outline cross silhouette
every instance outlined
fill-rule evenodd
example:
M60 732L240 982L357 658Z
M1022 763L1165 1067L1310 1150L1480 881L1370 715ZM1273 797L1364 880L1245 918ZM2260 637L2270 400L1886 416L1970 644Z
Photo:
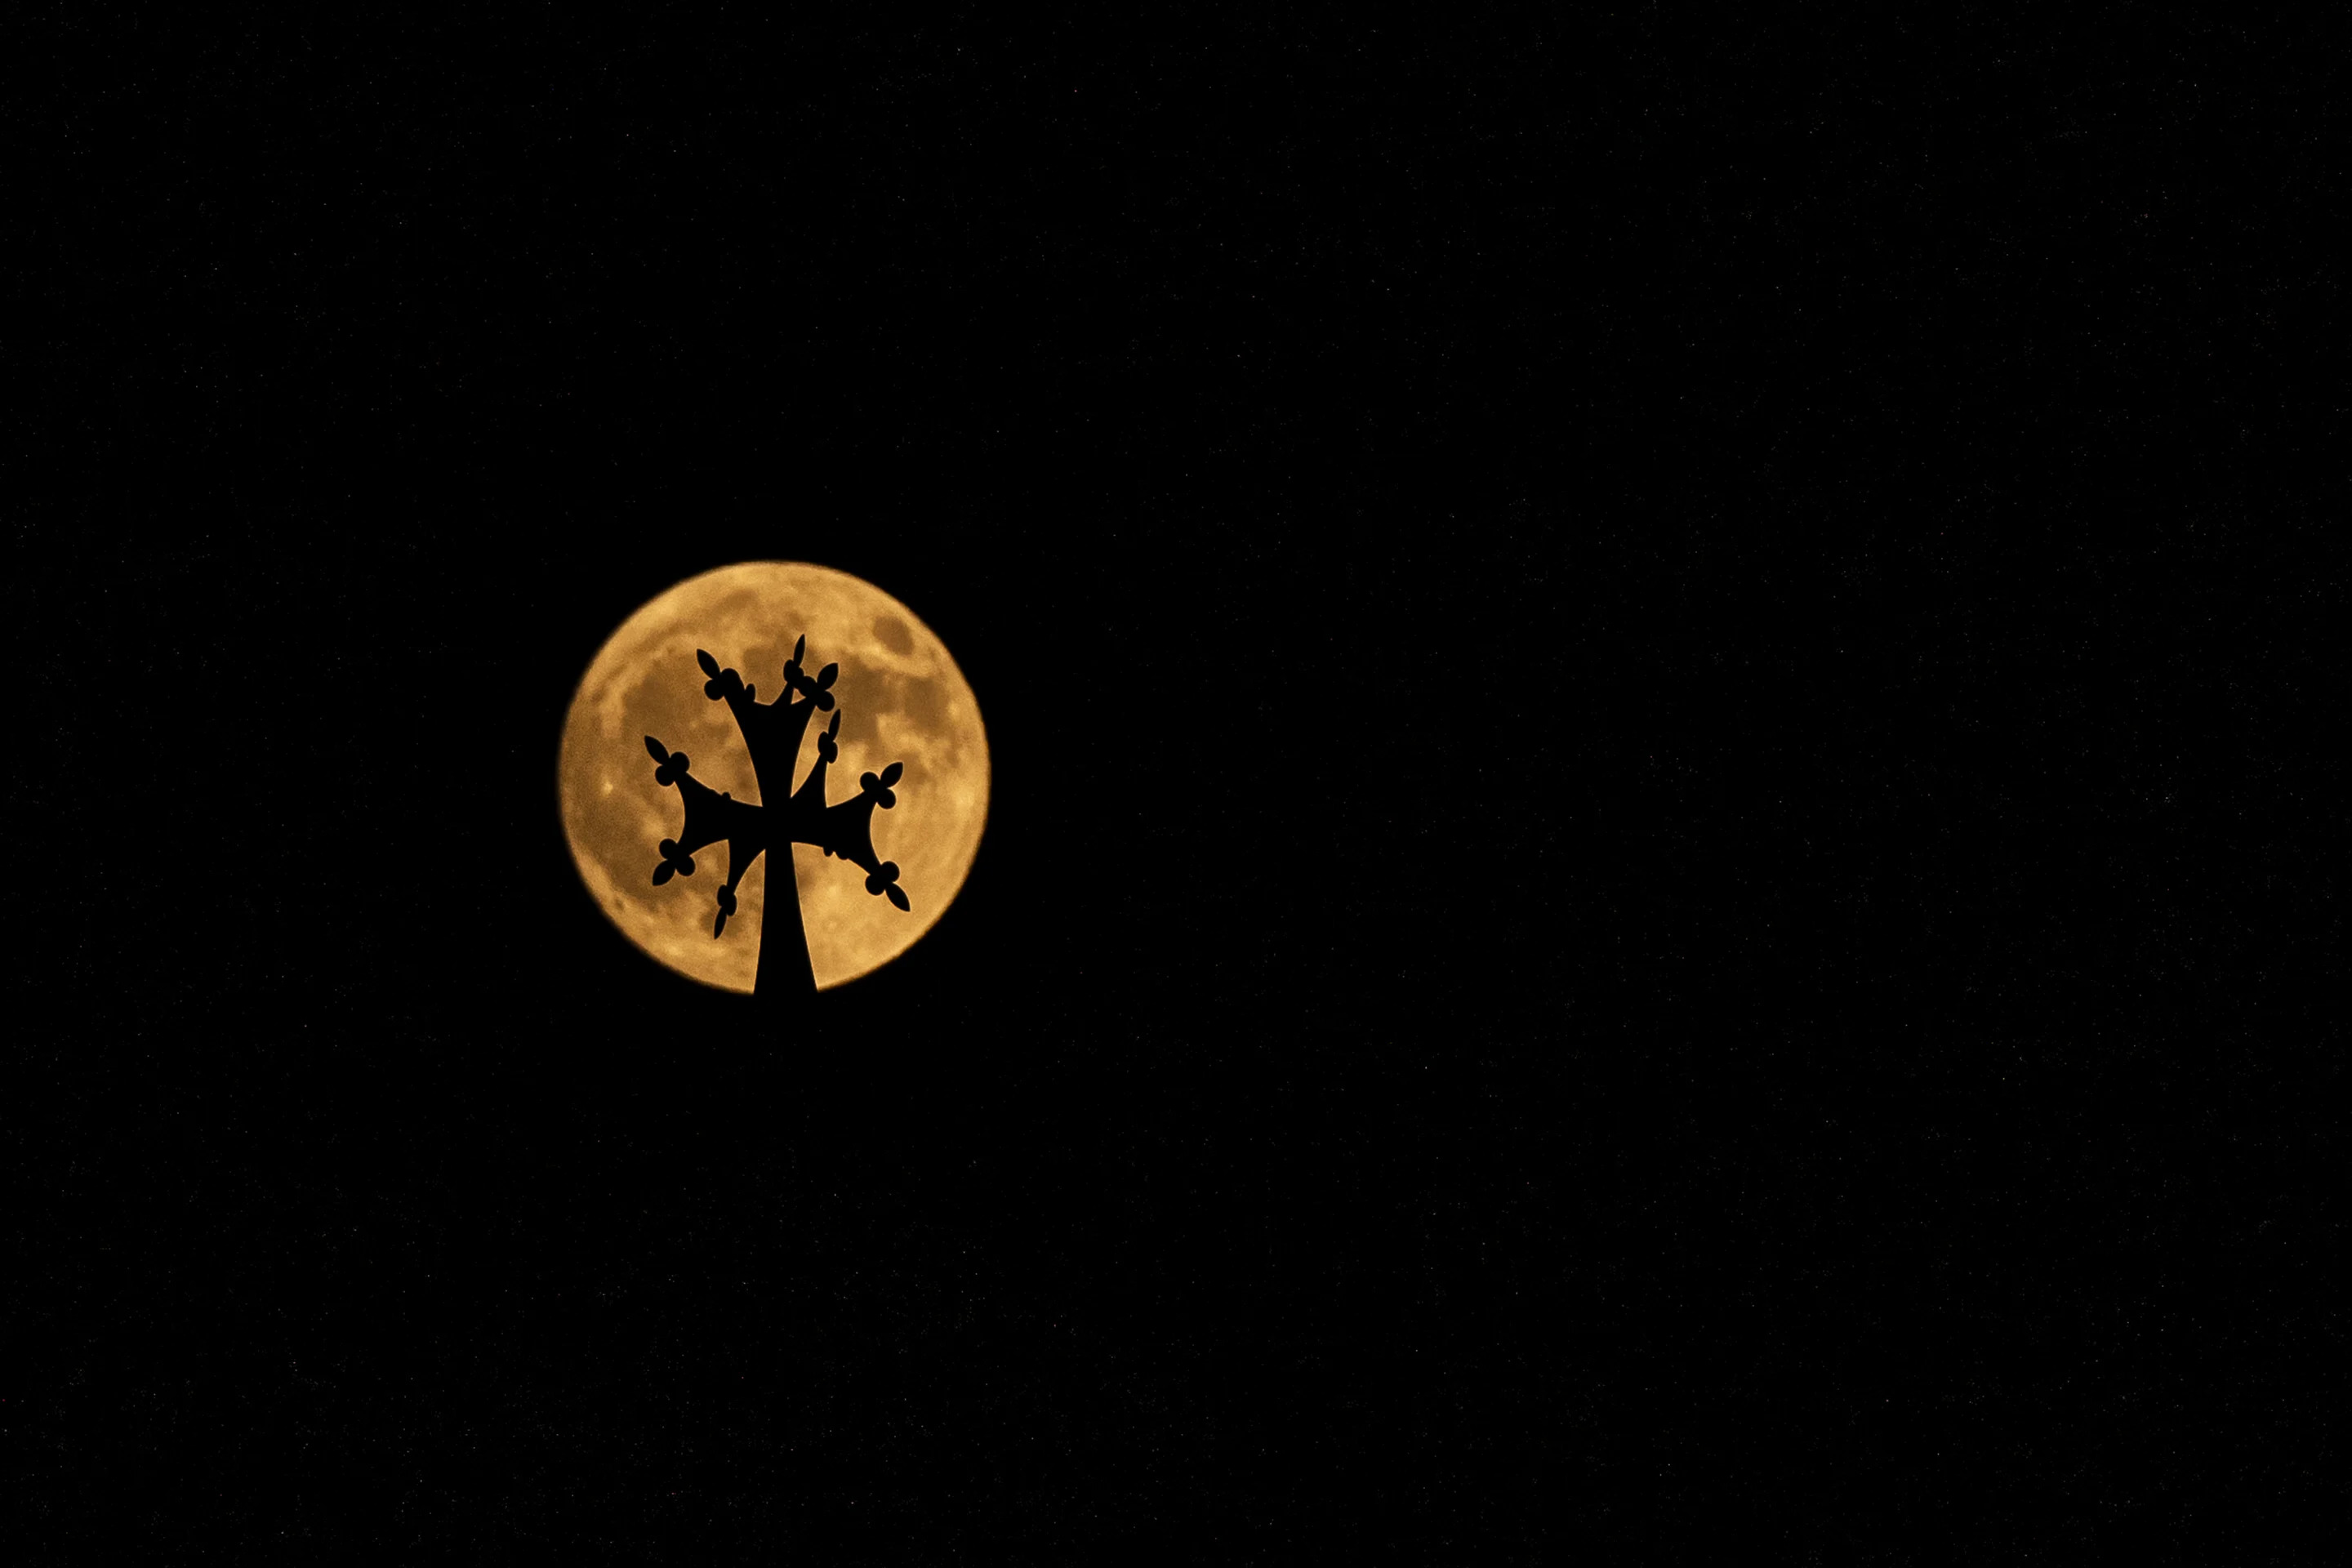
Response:
M661 860L651 877L656 886L695 872L694 852L723 840L729 847L729 874L718 892L714 938L721 936L737 906L736 887L757 857L772 847L765 931L761 931L754 994L763 997L814 992L790 845L804 842L866 871L866 890L906 912L911 907L895 862L880 862L871 841L872 813L894 806L904 763L894 761L879 773L863 773L857 796L827 806L824 787L827 768L837 760L841 715L832 690L840 667L830 663L812 676L803 668L806 637L802 637L784 668L785 692L775 703L757 703L755 689L706 651L696 651L709 699L727 702L749 751L762 801L782 801L776 807L738 800L691 777L688 755L671 752L651 734L644 738L660 784L677 788L685 801L685 823L677 838L660 841ZM834 713L817 741L817 760L797 791L790 787L801 746L815 712Z

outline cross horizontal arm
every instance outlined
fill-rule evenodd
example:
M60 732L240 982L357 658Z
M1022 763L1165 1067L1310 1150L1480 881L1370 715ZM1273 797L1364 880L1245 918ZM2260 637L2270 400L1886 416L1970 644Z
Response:
M757 804L735 800L730 794L715 791L688 775L676 781L686 807L686 822L676 842L689 854L710 844L728 840L740 852L755 854L766 846L768 834L763 808Z

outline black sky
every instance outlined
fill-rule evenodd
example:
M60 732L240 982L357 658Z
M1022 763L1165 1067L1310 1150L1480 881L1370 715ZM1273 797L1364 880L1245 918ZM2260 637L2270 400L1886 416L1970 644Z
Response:
M12 112L41 159L12 289L28 401L6 601L31 704L12 797L30 944L12 979L13 1460L43 1562L127 1530L177 1550L711 1561L746 1540L832 1562L1696 1558L1725 1531L1750 1555L1922 1559L2179 1552L2192 1529L2288 1548L2320 1488L2324 1106L2341 1079L2303 984L2342 941L2340 880L2317 853L2342 795L2321 742L2344 693L2316 639L2343 603L2314 552L2342 500L2337 356L2341 122L2321 115L2321 41L2178 31L2126 9L2045 32L1612 20L1390 33L1339 19L687 25L603 34L566 22L207 34L156 18L26 27L49 84ZM572 682L625 614L681 576L761 556L821 561L882 584L941 634L981 697L996 765L990 832L963 898L908 958L820 1003L782 1046L631 950L580 891L554 812L555 745Z

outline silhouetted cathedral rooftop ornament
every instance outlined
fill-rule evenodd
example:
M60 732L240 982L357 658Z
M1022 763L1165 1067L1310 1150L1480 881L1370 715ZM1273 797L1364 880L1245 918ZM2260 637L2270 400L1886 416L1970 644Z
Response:
M663 838L652 879L656 887L696 872L695 852L722 841L728 846L728 879L718 890L713 938L722 938L737 906L736 887L757 857L772 847L765 925L761 940L754 994L764 997L814 992L814 986L790 847L808 843L866 871L866 890L909 911L909 896L898 885L898 866L879 860L870 837L874 811L892 808L904 763L894 761L879 773L862 773L858 795L828 806L824 785L828 767L838 759L839 712L832 691L840 667L829 663L812 677L802 668L806 638L801 637L784 667L785 695L769 705L756 702L756 689L700 649L696 654L709 699L727 702L746 744L763 801L782 801L776 807L735 800L691 777L688 754L671 752L651 734L645 738L657 784L677 788L685 801L685 823L677 838ZM797 791L790 788L801 745L814 714L821 710L835 714L817 740L817 760Z

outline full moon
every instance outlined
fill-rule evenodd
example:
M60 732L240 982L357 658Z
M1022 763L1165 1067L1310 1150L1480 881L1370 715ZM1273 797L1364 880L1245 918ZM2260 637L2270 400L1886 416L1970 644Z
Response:
M713 939L714 892L727 874L728 846L717 843L696 854L698 874L653 885L660 839L677 835L683 820L678 795L656 784L643 737L690 754L693 776L743 801L761 800L750 758L726 704L706 699L697 648L738 671L765 702L784 695L783 666L804 634L808 670L838 662L839 759L830 770L829 798L854 798L859 775L903 761L896 807L872 816L875 851L898 864L911 914L866 892L864 874L811 845L791 846L816 985L831 988L869 973L907 950L940 916L960 890L980 843L988 805L991 761L971 689L940 639L903 604L858 577L801 563L755 562L723 567L680 582L632 614L596 653L571 701L560 748L559 803L569 844L587 890L628 939L670 968L713 987L752 992L772 847L740 883L738 912L722 937ZM822 718L803 742L793 788L814 765Z

